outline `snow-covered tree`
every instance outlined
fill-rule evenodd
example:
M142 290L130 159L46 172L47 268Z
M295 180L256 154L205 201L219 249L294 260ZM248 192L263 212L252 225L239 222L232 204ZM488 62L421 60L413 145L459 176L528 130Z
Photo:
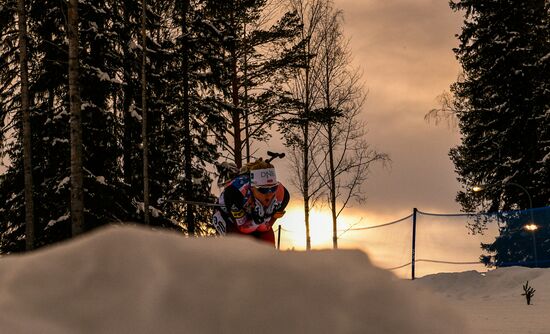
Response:
M209 13L213 25L218 32L223 53L221 55L225 70L221 72L223 81L227 83L222 92L225 98L219 106L224 111L223 115L229 125L225 133L220 133L220 140L229 156L240 167L244 159L250 160L250 145L253 140L264 140L268 136L267 129L277 121L277 116L285 111L288 96L282 88L283 73L297 64L298 21L294 12L285 12L279 16L274 15L273 7L277 5L277 1L255 0L214 0L210 2ZM242 153L246 148L245 157Z
M110 222L141 221L143 216L141 153L139 62L141 51L139 44L140 0L119 1L79 1L79 90L81 98L83 153L83 191L85 206L85 231ZM36 234L37 246L51 243L71 236L70 191L70 158L67 20L68 8L55 1L28 1L29 106L31 111ZM178 14L173 3L149 0L147 28L149 116L149 132L151 136L151 205L156 206L159 197L185 197L186 189L182 188L184 158L181 108L181 32L178 28ZM20 116L20 81L18 59L16 0L0 4L1 50L0 82L1 156L9 162L7 172L0 177L1 249L4 253L24 250L26 233L24 223L22 120ZM213 106L214 86L222 86L216 78L219 54L212 42L210 24L198 12L200 5L193 2L191 49L191 92L192 175L193 191L197 200L211 200L210 187L212 182L207 169L218 157L213 133L225 127L223 119ZM184 224L180 207L165 204L152 211L152 224L181 229ZM201 209L200 221L204 232L208 213Z
M31 129L29 99L28 64L27 49L27 9L25 0L18 0L17 4L19 57L19 68L20 76L22 132L24 176L25 219L26 250L33 250L35 241L34 208L33 189L32 164Z
M548 191L550 180L539 177L548 146L541 136L541 130L545 128L544 117L548 109L550 94L543 89L548 86L549 77L542 70L541 64L548 62L548 38L547 13L544 0L534 0L519 2L504 0L494 0L481 3L466 1L456 1L451 3L452 8L466 10L466 20L460 37L460 45L455 51L464 71L464 78L452 86L460 129L463 137L461 145L450 152L461 182L468 189L457 196L465 211L481 207L492 209L529 208L528 198L518 187L505 187L506 183L513 182L520 184L532 194L534 206L543 206L549 203ZM475 194L468 191L472 185L497 184Z
M456 112L463 142L449 153L464 189L456 196L465 211L523 209L550 205L549 151L550 142L548 137L550 96L548 88L550 77L548 67L550 42L548 24L548 1L540 0L517 1L507 0L494 0L480 2L461 0L451 2L451 9L465 11L465 21L459 38L460 44L455 53L462 66L465 75L450 88L455 98L453 108ZM523 237L518 229L504 229L500 238L506 238L511 242L499 242L499 249L485 248L502 256L519 251L512 240ZM476 185L484 185L484 191L475 193L470 190ZM545 240L538 240L541 248L548 249Z

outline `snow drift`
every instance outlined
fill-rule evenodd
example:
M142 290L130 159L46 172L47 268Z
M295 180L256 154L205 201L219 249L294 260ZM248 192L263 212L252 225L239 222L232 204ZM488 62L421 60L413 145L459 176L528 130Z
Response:
M0 327L3 333L41 333L45 334L84 333L376 333L384 334L403 333L466 333L463 319L432 296L415 291L414 286L404 284L391 274L371 265L366 255L359 251L278 252L270 247L246 238L187 238L168 231L153 231L142 227L110 226L59 245L23 255L0 258Z
M472 271L457 273L442 273L426 276L412 282L407 280L404 284L426 289L445 299L465 316L467 325L476 333L491 334L515 334L519 333L542 334L550 333L547 316L550 311L550 269L544 268L507 267L509 268L500 268L483 273ZM527 282L537 290L532 300L532 305L527 305L523 292L523 285Z

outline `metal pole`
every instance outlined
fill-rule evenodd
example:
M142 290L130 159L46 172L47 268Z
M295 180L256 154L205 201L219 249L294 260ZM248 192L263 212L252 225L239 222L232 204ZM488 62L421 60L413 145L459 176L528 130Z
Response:
M281 234L281 225L279 225L278 230L277 246L277 250L280 250L280 246Z
M416 226L417 212L417 208L413 208L413 214L412 239L412 249L411 270L411 279L414 280L415 278L415 259L416 239Z

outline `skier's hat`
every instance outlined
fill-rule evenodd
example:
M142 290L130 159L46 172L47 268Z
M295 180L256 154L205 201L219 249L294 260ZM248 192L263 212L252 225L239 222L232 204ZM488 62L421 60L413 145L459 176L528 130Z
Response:
M267 162L260 158L254 162L250 163L243 167L242 172L248 172L250 176L250 181L252 186L257 187L270 187L274 186L278 184L276 174L275 168L272 164Z
M251 184L256 187L272 186L277 184L277 180L275 168L265 168L263 169L251 170L250 173Z

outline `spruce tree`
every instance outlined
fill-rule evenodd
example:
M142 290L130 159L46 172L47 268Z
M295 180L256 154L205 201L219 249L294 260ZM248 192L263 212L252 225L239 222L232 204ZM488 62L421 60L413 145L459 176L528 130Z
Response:
M25 220L26 230L25 234L26 244L26 250L30 250L34 249L35 239L34 208L32 170L31 130L30 121L29 94L27 44L27 12L25 0L18 0L18 17L19 39L19 52L20 60L19 64L21 84L21 105L23 136L23 150L25 189Z
M548 114L550 95L547 89L550 78L548 71L549 30L548 25L548 6L544 0L513 1L509 0L492 0L483 2L461 1L451 1L451 9L465 11L466 19L459 38L460 44L455 53L463 68L463 78L453 85L454 103L462 136L462 143L449 153L464 189L456 196L465 211L490 210L529 209L532 201L534 208L550 205L548 169ZM498 254L500 263L506 262L506 254L516 254L523 251L519 241L525 237L511 219L493 246L485 245L485 249ZM484 185L484 191L475 193L470 191L474 185ZM543 238L538 238L538 245L545 251L548 245ZM543 220L535 222L543 225Z

